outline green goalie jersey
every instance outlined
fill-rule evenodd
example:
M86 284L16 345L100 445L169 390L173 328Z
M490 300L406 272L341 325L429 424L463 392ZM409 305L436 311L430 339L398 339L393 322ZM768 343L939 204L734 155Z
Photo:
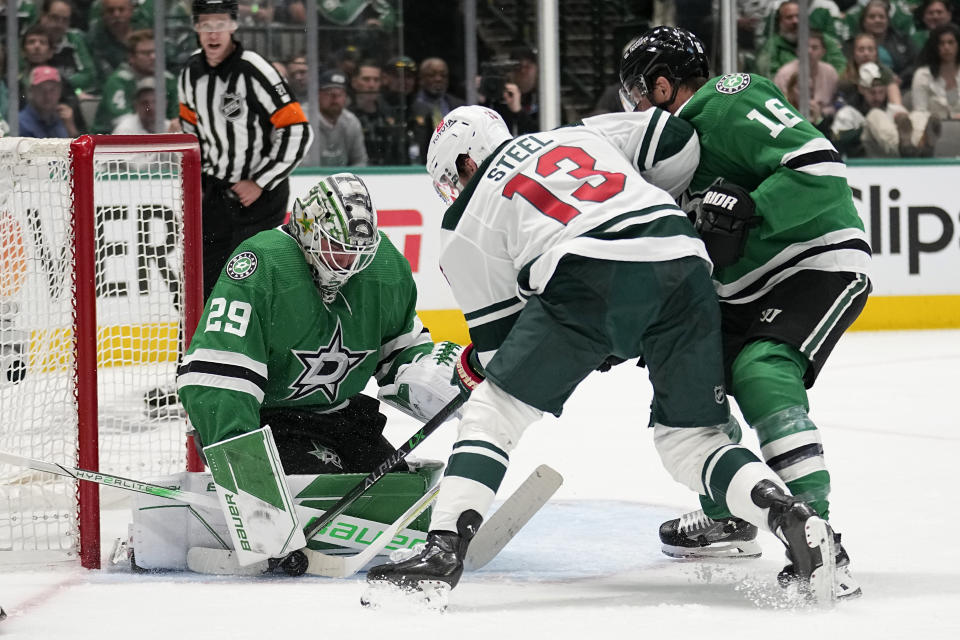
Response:
M409 265L387 238L382 236L374 262L344 283L334 303L324 304L298 242L278 228L260 233L240 245L228 263L213 290L178 373L178 393L205 446L260 427L260 408L295 407L324 411L339 408L362 390L373 376L381 386L392 383L399 367L430 351L433 343L415 313L416 289Z
M751 191L762 224L749 232L744 255L734 264L713 272L720 298L727 303L745 303L764 295L772 286L802 269L867 273L871 252L846 179L846 167L833 145L791 107L777 87L766 77L750 74L730 74L710 80L687 101L675 115L691 123L700 136L700 162L689 188L695 198L721 177Z

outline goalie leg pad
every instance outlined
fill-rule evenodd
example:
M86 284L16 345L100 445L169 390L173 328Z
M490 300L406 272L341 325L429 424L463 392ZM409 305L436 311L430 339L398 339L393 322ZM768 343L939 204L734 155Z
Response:
M305 546L306 542L269 426L205 447L204 451L229 528L232 541L241 565L252 564L271 557L280 557Z
M185 570L187 566L187 552L192 547L231 548L230 535L221 509L206 509L147 494L135 493L133 497L132 523L130 527L130 540L135 556L136 567L146 569ZM181 473L151 480L156 484L209 495L213 499L217 499L209 473Z

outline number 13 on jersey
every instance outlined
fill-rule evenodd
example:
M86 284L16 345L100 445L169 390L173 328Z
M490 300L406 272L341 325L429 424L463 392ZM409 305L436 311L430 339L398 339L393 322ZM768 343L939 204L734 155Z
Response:
M536 164L536 175L546 178L564 169L559 165L564 160L576 166L564 172L569 176L584 180L569 194L575 199L581 202L602 203L622 192L626 178L625 174L596 169L596 159L590 155L582 148L573 146L559 146L541 155ZM526 200L543 214L565 225L582 212L581 210L563 201L552 191L539 181L521 173L510 179L501 191L504 198L511 199L518 195ZM594 176L603 176L602 180L593 184L585 180Z

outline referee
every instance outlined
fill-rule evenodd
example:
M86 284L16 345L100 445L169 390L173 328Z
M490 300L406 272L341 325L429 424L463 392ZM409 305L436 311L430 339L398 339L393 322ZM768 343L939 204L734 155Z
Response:
M195 134L199 140L202 157L203 282L205 300L209 295L227 259L242 241L260 231L279 226L285 217L289 194L288 176L305 156L314 137L303 110L278 72L259 54L247 50L232 36L237 28L238 0L193 0L192 9L194 27L201 49L191 56L179 78L180 121L184 132Z

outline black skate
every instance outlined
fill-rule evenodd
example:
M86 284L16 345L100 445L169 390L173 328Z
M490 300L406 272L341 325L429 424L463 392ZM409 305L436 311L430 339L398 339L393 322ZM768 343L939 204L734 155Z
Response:
M710 518L701 510L683 514L680 518L667 521L662 524L659 531L662 552L668 556L676 558L753 558L760 557L762 550L756 539L758 531L757 527L739 518L716 520Z
M834 535L828 523L819 517L810 506L798 499L787 494L771 481L763 479L751 490L751 498L757 506L769 509L768 520L769 527L786 546L788 556L794 569L795 578L792 582L807 600L820 604L829 604L835 601L836 557L834 546Z
M475 510L468 510L459 517L457 524L458 532L437 530L429 532L424 548L417 554L399 562L374 566L367 572L367 580L371 587L391 585L407 592L415 592L424 597L425 601L435 607L445 608L447 593L458 584L464 569L463 561L469 544L482 522L481 516ZM377 606L378 595L370 590L361 599L361 604Z
M859 583L852 575L849 570L850 558L840 541L841 537L839 533L834 533L834 544L836 551L835 556L836 568L834 584L835 596L838 600L862 596L862 590ZM797 573L791 561L778 573L778 582L782 587L787 588L797 580Z

